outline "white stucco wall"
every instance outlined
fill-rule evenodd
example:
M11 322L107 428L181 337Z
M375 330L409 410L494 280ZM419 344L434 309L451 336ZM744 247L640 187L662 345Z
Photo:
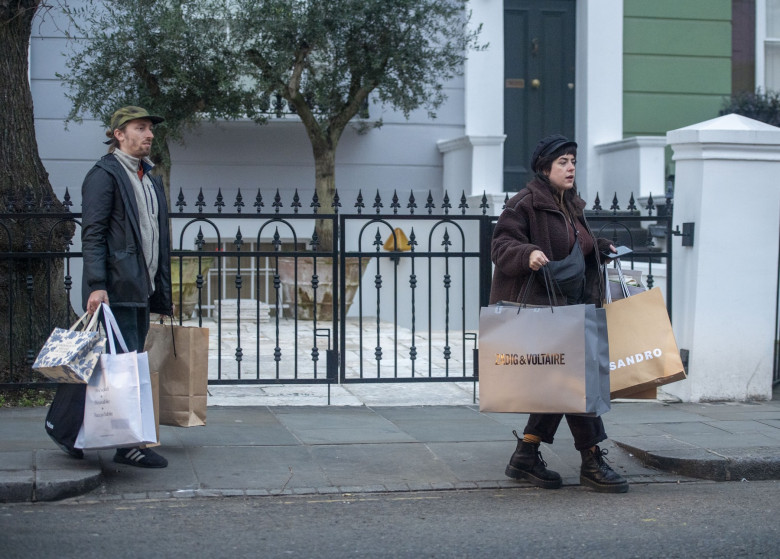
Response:
M372 104L371 117L384 119L384 126L359 137L353 130L346 131L337 152L337 182L344 211L351 211L360 190L369 208L377 191L381 192L386 209L395 190L404 208L411 192L421 208L430 190L438 208L445 188L454 201L464 192L470 198L471 212L479 211L475 202L486 191L491 199L490 213L497 213L503 200L503 105L504 29L502 0L477 0L471 3L473 25L482 25L481 43L490 43L486 50L470 53L463 77L445 85L449 100L438 112L438 118L432 121L422 110L412 114L409 120L397 113ZM184 190L188 210L193 211L195 198L201 189L210 208L221 189L229 213L239 188L249 211L253 211L252 204L259 187L263 192L268 212L272 195L279 189L287 208L297 188L306 208L313 190L313 156L302 126L293 117L258 126L248 122L205 123L187 137L182 145L172 145L172 207L180 189ZM30 74L40 154L56 193L61 199L67 190L76 208L80 207L80 184L93 162L105 153L103 124L88 117L82 124L71 123L66 131L63 120L71 107L57 73L65 73L66 55L70 47L64 33L69 28L56 7L40 14L33 28L30 52ZM577 1L577 138L581 147L578 182L588 198L589 165L596 164L590 154L594 141L619 140L622 120L621 100L622 0ZM236 233L238 223L223 226L223 238ZM255 235L245 224L241 230L246 238ZM71 7L82 1L71 0Z
M241 187L243 196L260 188L274 192L278 187L288 199L296 188L311 195L314 182L314 167L310 144L296 116L279 120L273 119L267 126L259 126L247 121L205 124L185 138L183 145L172 145L172 192L177 193L180 187L195 194L201 189L212 203L219 187L228 199ZM370 106L371 119L383 119L384 126L361 135L351 128L345 132L337 152L337 183L343 202L351 207L359 190L372 199L378 189L389 198L396 189L400 197L405 200L413 190L416 195L431 190L437 202L443 196L442 156L437 147L438 140L463 136L465 131L464 78L457 78L444 86L448 100L437 112L437 118L431 119L424 110L413 112L408 121L402 114L374 104ZM34 25L30 49L30 75L40 153L56 194L62 198L67 187L76 204L80 202L79 189L84 176L96 159L105 154L104 129L101 123L87 117L83 124L72 123L65 129L64 120L71 107L66 92L56 74L66 72L65 62L70 46L65 37L67 25L56 6L49 10L40 12Z
M445 152L445 166L452 161L456 168L462 168L464 160L468 168L466 195L503 192L504 98L503 76L504 68L504 37L503 0L484 0L470 3L472 22L482 25L481 43L489 45L485 50L471 53L465 67L465 91L464 96L465 124L463 148L456 152ZM450 178L445 169L445 179ZM456 158L460 158L463 162L456 162ZM446 180L445 185L454 184Z
M471 3L473 25L482 24L481 42L490 44L486 50L470 53L464 76L444 85L449 99L432 121L423 110L412 114L408 121L400 114L372 104L371 117L384 119L384 126L359 137L354 131L346 132L337 152L337 181L343 199L351 199L359 190L402 193L431 191L437 200L447 188L451 196L502 193L504 125L503 102L503 0L479 0ZM225 192L273 188L291 192L296 188L302 191L313 188L313 156L302 128L294 117L260 127L248 122L205 124L186 138L183 146L173 146L172 187L215 193L220 186ZM595 145L622 140L622 0L584 0L577 2L576 103L576 140L580 143L578 183L585 199L592 199L600 187L602 172ZM104 153L102 124L88 119L65 130L63 121L71 105L55 73L65 71L66 52L70 49L64 33L68 26L56 8L40 13L33 29L30 53L30 72L40 153L57 194L61 196L67 186L76 203L82 178L93 162Z
M623 0L581 0L576 3L576 55L575 138L578 143L578 186L584 198L591 200L600 190L604 174L612 170L603 166L595 145L621 140L623 132L622 95ZM504 88L503 22L504 8L502 0L482 0L471 3L474 22L482 22L484 37L490 44L488 49L471 55L466 67L465 82L465 131L463 136L445 136L440 139L440 148L444 156L444 185L455 184L457 190L470 183L472 195L503 192Z
M273 194L279 189L285 207L289 209L295 189L299 192L304 211L308 211L314 186L314 162L309 141L300 122L295 116L272 120L263 127L248 121L205 123L186 137L183 144L171 146L172 164L171 182L172 212L176 212L175 201L181 188L184 192L188 211L193 211L197 194L202 190L208 207L212 208L219 190L225 198L226 213L232 213L235 197L239 188L246 204L245 212L254 212L253 205L258 188L263 192L266 213L270 213ZM378 190L387 210L394 192L398 194L403 212L412 193L421 209L430 191L438 209L444 196L443 175L443 157L437 146L438 140L465 136L465 79L461 77L443 85L448 99L432 120L424 110L414 111L408 120L400 113L375 104L370 105L371 119L382 119L384 126L361 135L351 128L344 133L337 152L336 180L344 211L353 211L358 192L362 192L369 212ZM64 121L71 107L65 89L56 74L66 72L66 55L71 47L66 38L69 26L56 5L49 10L40 11L33 26L30 49L30 82L34 105L36 133L40 155L56 195L61 199L68 193L76 209L80 209L80 186L92 164L106 152L104 126L87 115L83 123L70 123L66 129ZM235 235L240 225L245 238L253 238L257 231L247 221L232 223L220 223L223 241ZM458 183L448 192L451 199L458 200L466 186ZM80 308L80 290L73 290L73 306ZM80 285L80 269L73 269L74 285ZM178 246L180 225L174 224L174 242ZM78 234L72 250L80 250ZM68 5L79 6L81 0L71 0ZM184 248L192 247L191 241L184 241ZM215 235L204 230L210 241ZM197 228L188 234L194 238Z

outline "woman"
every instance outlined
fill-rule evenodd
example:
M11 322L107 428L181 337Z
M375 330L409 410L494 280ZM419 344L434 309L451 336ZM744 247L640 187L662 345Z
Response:
M575 173L577 144L561 135L552 135L540 140L533 154L531 164L534 175L525 188L509 200L498 221L492 241L491 257L495 267L490 298L491 304L503 301L523 302L533 305L550 305L550 300L542 277L534 278L536 272L547 266L555 272L565 258L577 271L575 279L559 286L553 304L593 303L600 306L604 287L600 267L600 252L615 251L609 240L595 237L590 229L583 213L585 202L576 192ZM516 435L518 443L505 472L511 478L524 479L541 488L554 489L562 485L559 473L548 470L539 450L540 442L551 444L564 414L535 414L530 414L522 440ZM603 458L608 453L597 445L607 438L601 418L566 414L566 419L582 458L580 482L600 492L621 493L628 491L628 482L611 469Z

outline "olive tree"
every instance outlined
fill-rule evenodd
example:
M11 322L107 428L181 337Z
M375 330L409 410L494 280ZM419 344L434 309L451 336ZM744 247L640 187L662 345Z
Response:
M223 0L115 0L107 1L89 0L84 6L66 10L76 31L71 34L72 52L66 64L68 71L59 76L69 88L72 107L68 119L77 121L86 116L98 117L107 125L114 110L125 105L138 105L165 118L165 122L156 127L151 158L169 191L170 142L181 142L185 132L205 120L228 119L254 115L253 108L254 89L239 81L239 61L228 50L229 35L223 21L214 19L227 9Z
M436 110L446 99L443 84L462 72L469 49L476 48L479 28L470 26L466 0L235 0L231 5L230 25L236 57L243 57L251 64L250 71L261 94L282 96L300 118L310 141L315 163L315 190L323 213L331 212L336 188L336 151L343 132L370 100L400 111L408 118L412 111L424 108L433 119ZM315 226L321 246L327 251L334 245L329 220L322 220Z
M477 48L478 28L470 27L466 0L172 0L116 0L108 2L91 1L86 8L70 11L82 38L68 64L69 72L62 77L71 88L72 119L89 112L107 122L113 109L123 104L138 104L168 119L158 128L154 162L169 170L168 141L181 141L184 131L204 119L247 117L263 123L270 98L280 96L299 117L310 140L315 166L315 189L322 213L332 212L336 188L335 161L337 147L344 130L367 106L369 99L409 115L413 111L424 107L432 118L445 99L444 83L461 73L469 48ZM328 250L334 245L328 219L316 224L321 247Z

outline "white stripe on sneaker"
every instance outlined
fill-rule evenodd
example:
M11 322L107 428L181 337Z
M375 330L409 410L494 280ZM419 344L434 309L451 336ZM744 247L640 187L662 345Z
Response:
M132 449L132 450L128 452L125 456L128 460L132 460L136 462L138 462L144 458L144 454L138 449Z

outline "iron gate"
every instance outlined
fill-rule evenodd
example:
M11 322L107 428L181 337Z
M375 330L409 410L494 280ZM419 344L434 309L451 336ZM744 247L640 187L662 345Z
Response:
M258 192L248 213L240 191L236 192L231 213L220 190L211 204L200 191L190 211L181 190L171 212L175 301L179 324L210 328L209 384L313 384L385 382L477 382L476 359L479 307L487 304L491 282L490 241L497 218L485 195L471 208L464 193L455 207L446 192L438 199L429 191L418 206L413 192L404 204L395 194L389 202L376 195L368 208L360 192L350 212L343 212L337 195L332 214L322 214L315 195L305 212L297 190L286 201L278 191L269 199ZM75 224L74 239L80 239L80 212L56 213L21 202L15 212L0 215L0 244L10 247L0 254L0 272L27 286L28 298L15 302L8 291L5 303L9 310L59 290L78 308L79 279L81 252L14 252L7 223L23 218L34 223L41 215L57 223ZM588 216L595 233L634 248L632 265L644 266L648 286L655 284L656 271L666 265L667 303L671 309L671 195L658 208L651 196L640 211L632 198L622 211L616 198L606 210L597 196ZM25 358L9 362L9 370L23 373L25 385L43 384L44 379L28 369L46 335L31 336L25 324L18 324L1 343L11 357L12 343L25 348ZM45 294L35 279L18 272L29 259L64 262L64 277L47 276ZM333 228L335 248L325 251L313 229L316 220ZM45 331L70 325L74 317L48 314ZM21 385L2 378L0 386Z

